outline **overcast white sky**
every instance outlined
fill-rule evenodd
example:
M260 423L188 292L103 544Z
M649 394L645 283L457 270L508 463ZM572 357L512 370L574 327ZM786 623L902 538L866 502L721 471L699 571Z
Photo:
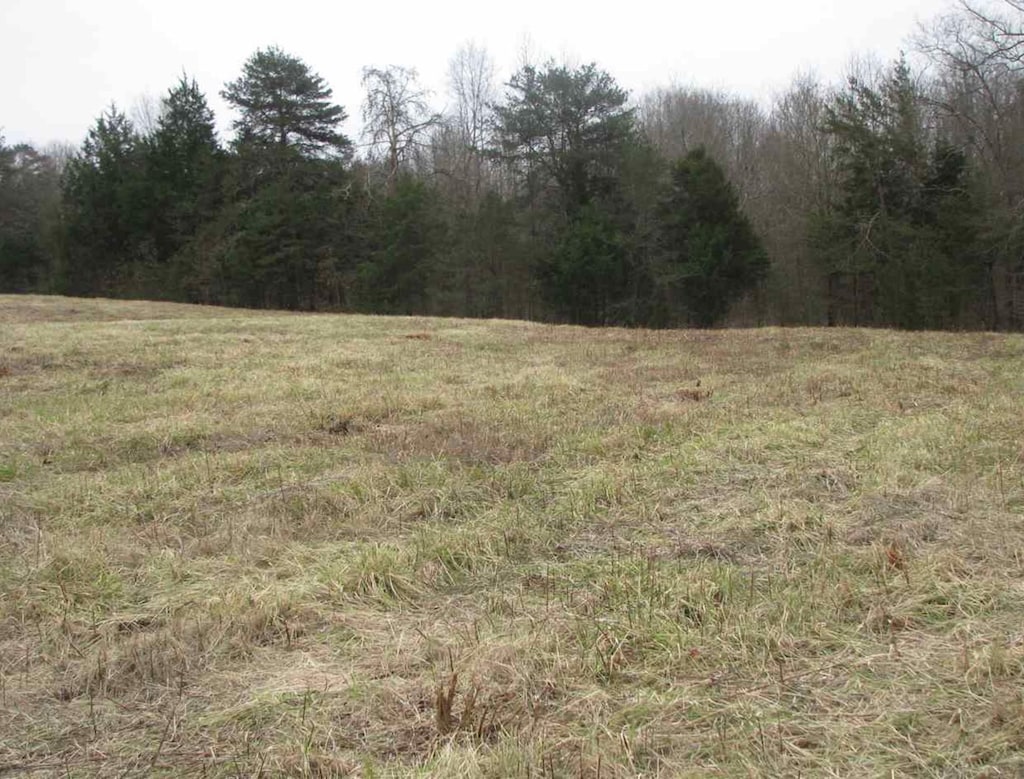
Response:
M627 0L620 2L533 0L499 3L476 0L317 2L309 0L0 0L0 127L9 142L80 141L97 114L112 101L127 110L141 95L161 96L183 71L196 77L225 128L231 119L217 93L256 48L274 44L300 57L327 79L350 116L346 129L351 135L358 131L361 67L394 64L418 67L423 81L436 91L437 107L443 107L447 61L460 44L472 40L490 50L504 78L513 70L526 40L532 52L578 62L595 61L634 93L673 82L720 88L761 99L784 87L798 71L813 70L828 80L839 76L854 54L871 53L892 59L918 23L949 8L951 0L704 0Z

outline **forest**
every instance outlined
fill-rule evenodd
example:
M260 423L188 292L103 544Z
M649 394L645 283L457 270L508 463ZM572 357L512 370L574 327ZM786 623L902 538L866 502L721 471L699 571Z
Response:
M860 63L837 85L802 75L767 104L708 89L675 85L632 96L598 65L523 60L504 84L487 50L467 43L450 60L447 96L428 93L411 66L366 67L358 100L359 138L347 137L341 129L349 114L323 78L301 57L273 46L256 50L220 93L233 112L229 138L221 138L203 86L184 74L150 115L132 116L114 104L101 111L80 148L9 145L0 134L0 292L153 299L258 308L520 319L567 323L665 328L774 324L896 327L906 329L1024 330L1024 0L976 4L968 0L918 29L906 51L885 64Z

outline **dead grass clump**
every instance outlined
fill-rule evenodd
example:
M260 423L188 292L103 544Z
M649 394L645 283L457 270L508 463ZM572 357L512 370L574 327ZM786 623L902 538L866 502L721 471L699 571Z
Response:
M858 509L847 532L847 542L857 545L868 545L881 540L897 537L910 544L936 544L949 537L958 526L957 516L960 512L953 509L950 495L939 487L925 486L908 492L871 493L861 496Z
M367 599L387 604L413 601L419 597L429 583L423 581L415 563L415 556L411 555L404 549L392 544L371 543L360 545L344 560L327 566L321 574L325 581L327 597L332 600Z
M251 518L246 524L251 532L267 534L280 539L300 539L315 540L347 537L365 531L364 523L358 521L360 511L367 511L366 501L329 486L314 484L298 484L270 492L251 508Z
M275 443L282 437L280 432L268 427L256 427L238 432L222 431L206 433L201 432L170 437L162 442L161 451L170 455L188 452L207 453L211 454L241 452L266 446Z
M42 465L53 466L60 473L98 472L127 465L140 465L156 461L198 454L213 455L248 451L265 447L279 442L282 436L279 432L269 428L257 428L238 432L181 429L173 431L141 430L132 433L103 431L87 436L80 434L63 434L57 430L41 432L26 448L27 453Z
M71 698L83 695L142 696L158 697L166 693L167 687L183 686L191 669L200 659L192 656L189 645L191 636L177 634L175 630L163 628L155 631L138 634L105 646L95 653L91 659L77 664L78 674L71 684L61 689L58 697Z
M26 354L19 350L20 354L6 357L0 360L0 378L28 378L35 377L41 373L65 370L77 370L83 366L50 354Z
M55 595L65 613L78 607L93 606L116 600L125 587L123 573L108 560L88 550L57 547L36 572L33 578L38 584L49 585L48 590Z
M889 634L913 628L914 624L912 618L901 614L894 614L887 606L877 603L870 608L863 621L863 627L874 633Z
M859 475L851 469L842 467L834 467L830 468L823 468L809 475L808 480L811 494L824 492L829 498L837 500L845 500L856 490L859 480Z
M1024 677L1024 648L1018 643L1008 642L1002 639L995 639L975 648L962 647L960 661L965 678L973 685L990 685L1009 680L1017 680Z
M807 397L814 403L820 403L846 399L856 396L857 389L850 379L830 370L812 375L804 381L804 390Z
M313 751L308 749L295 749L283 755L272 755L254 768L257 775L264 772L275 775L304 777L304 779L336 779L349 776L358 777L363 775L361 762L351 757L344 757L328 752Z
M674 558L700 559L721 562L732 562L737 560L738 556L735 550L724 544L705 540L682 539L668 550Z
M698 386L690 388L683 388L676 390L675 395L677 399L685 401L700 402L710 399L715 392L711 389L702 389Z
M602 369L598 376L603 381L619 383L628 383L639 388L662 384L677 386L681 384L699 385L700 380L696 365L688 363L677 363L639 364L634 361L623 360L611 367Z
M532 636L513 620L505 630L493 625L464 622L467 616L454 613L453 629L438 639L423 634L423 645L432 661L431 711L436 737L465 744L490 744L539 725L549 718L566 699L554 669L542 651L558 638L549 632L544 637Z
M262 647L292 648L319 616L306 607L298 606L286 600L233 597L208 609L189 608L169 619L160 616L132 615L105 620L90 639L91 653L72 662L73 675L62 689L61 697L93 695L158 697L173 689L193 684L200 674L219 664L245 660Z
M91 366L90 374L98 378L113 378L128 379L143 382L151 382L166 371L176 367L175 363L163 361L150 362L139 360L130 361L126 360L98 361Z
M332 435L345 436L359 432L363 427L358 420L353 417L344 415L329 415L320 423L319 428L322 431Z
M453 671L446 684L438 683L435 693L435 721L438 734L444 737L456 732L466 733L476 741L481 742L492 739L510 727L511 723L503 717L501 696L481 694L480 680L474 680L463 690L459 690L459 675Z
M368 436L375 450L399 461L418 458L445 458L467 463L499 465L539 460L548 452L547 442L543 437L539 440L530 433L513 431L470 419L460 419L454 422L426 420L420 422L398 425L381 425L371 430Z

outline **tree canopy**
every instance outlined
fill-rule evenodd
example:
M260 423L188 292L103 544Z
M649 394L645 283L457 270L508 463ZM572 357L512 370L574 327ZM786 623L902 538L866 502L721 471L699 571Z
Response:
M768 257L750 222L741 211L737 194L720 167L701 146L673 165L668 191L661 205L661 243L663 258L660 268L662 285L682 304L687 320L694 324L708 326L721 319L733 302L763 279L769 267Z
M611 187L622 150L632 137L635 129L634 110L627 106L628 93L619 87L611 76L592 63L575 69L550 62L542 67L524 66L509 81L504 103L496 108L497 135L501 153L529 177L539 174L557 186L562 209L569 217Z
M244 65L242 75L226 85L221 94L240 114L233 124L237 143L293 149L303 156L348 156L351 152L351 142L337 129L347 116L342 106L332 103L333 92L321 76L312 71L302 60L275 47L269 47L255 52Z
M272 46L255 50L221 92L234 114L224 138L200 84L183 74L161 100L103 110L78 149L0 145L0 289L166 298L243 306L536 319L592 325L712 327L732 323L871 325L916 328L1024 328L1024 68L1020 61L1024 8L1017 0L966 1L919 34L917 46L932 67L916 72L905 56L887 65L863 65L836 86L804 75L768 106L721 91L674 85L633 96L595 63L577 65L550 61L521 65L502 87L495 83L496 65L483 48L467 43L450 60L447 96L430 92L410 65L367 64L358 101L363 109L358 148L346 136L346 114L326 80L298 57Z

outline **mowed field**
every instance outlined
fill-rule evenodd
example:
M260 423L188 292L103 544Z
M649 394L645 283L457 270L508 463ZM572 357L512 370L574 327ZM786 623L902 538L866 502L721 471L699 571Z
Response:
M482 321L259 313L151 303L0 296L0 775L83 776L635 777L640 776L1020 776L1024 769L1024 336L833 329L651 332Z

